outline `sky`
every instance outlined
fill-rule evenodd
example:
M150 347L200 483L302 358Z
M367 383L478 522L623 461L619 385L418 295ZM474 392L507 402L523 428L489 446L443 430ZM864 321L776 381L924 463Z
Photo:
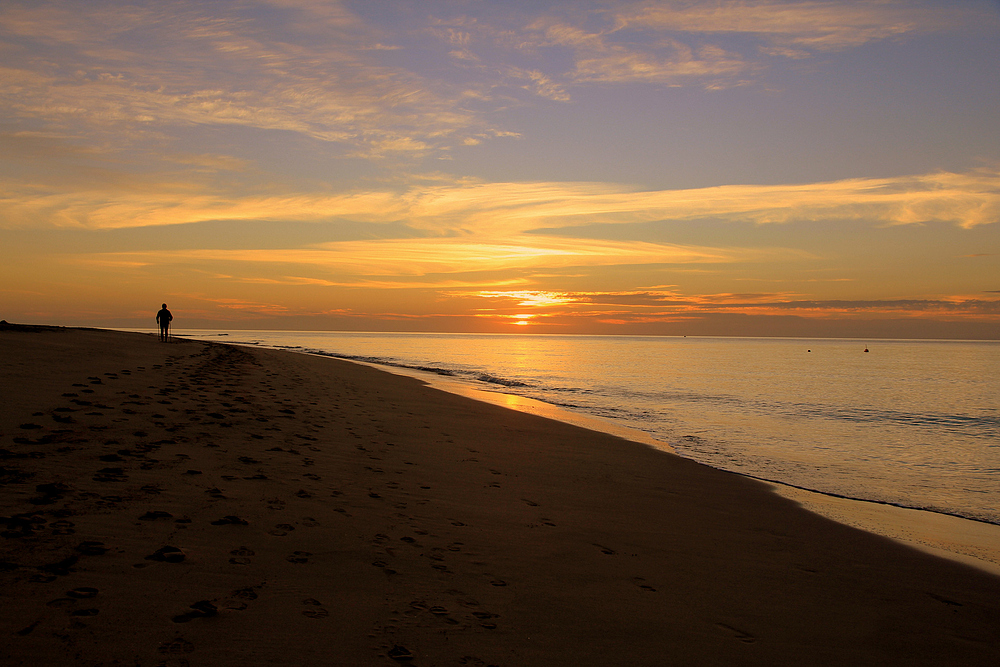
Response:
M149 328L163 301L181 328L1000 339L1000 3L995 0L673 0L649 1L443 0L3 0L0 4L0 319L26 323Z

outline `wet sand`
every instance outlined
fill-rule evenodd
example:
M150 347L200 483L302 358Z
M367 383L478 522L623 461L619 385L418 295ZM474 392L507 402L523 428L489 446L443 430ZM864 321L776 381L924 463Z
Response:
M0 653L4 664L275 665L847 665L993 665L1000 652L1000 579L811 514L763 485L605 434L430 389L416 380L333 359L108 331L0 329L0 531Z

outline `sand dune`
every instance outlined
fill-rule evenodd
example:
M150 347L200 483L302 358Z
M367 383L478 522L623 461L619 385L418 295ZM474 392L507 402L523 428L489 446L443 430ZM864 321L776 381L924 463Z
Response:
M257 665L994 665L1000 652L1000 579L821 518L772 493L765 485L606 435L436 391L416 380L333 359L108 331L7 328L0 331L3 407L0 411L0 627L2 664Z

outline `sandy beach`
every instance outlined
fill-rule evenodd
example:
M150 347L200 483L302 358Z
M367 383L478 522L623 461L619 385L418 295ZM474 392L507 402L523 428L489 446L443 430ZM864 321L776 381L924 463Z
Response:
M994 665L1000 652L1000 578L812 514L761 484L606 434L441 392L418 381L336 359L99 330L9 327L0 330L0 531L0 663L14 665L764 665Z

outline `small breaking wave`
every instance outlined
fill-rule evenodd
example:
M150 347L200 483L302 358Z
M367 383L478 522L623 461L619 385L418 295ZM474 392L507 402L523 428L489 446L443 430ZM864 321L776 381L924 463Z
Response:
M500 377L484 373L476 375L476 379L483 382L510 387L526 387L530 386L529 384L519 381Z
M454 376L457 374L452 370L445 368L422 365L415 365L398 362L387 358L359 355L354 355L344 354L313 349L304 349L301 351L315 355L372 364L434 373L443 376Z

